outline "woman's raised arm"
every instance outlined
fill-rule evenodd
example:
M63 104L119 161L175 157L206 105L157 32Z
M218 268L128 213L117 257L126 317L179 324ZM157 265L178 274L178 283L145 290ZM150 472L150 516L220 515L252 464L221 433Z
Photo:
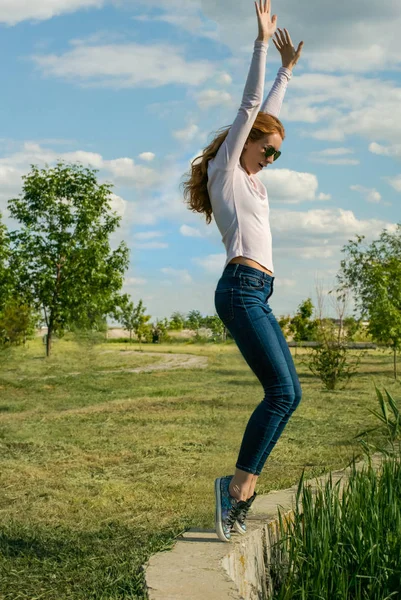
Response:
M294 47L289 33L287 29L282 30L278 27L275 40L273 37L273 42L280 53L282 60L282 66L279 70L275 81L268 95L261 108L261 111L272 115L279 118L279 116L288 84L292 76L292 70L297 63L301 55L304 42L299 43L297 50Z
M265 71L265 59L269 40L273 36L276 29L277 19L276 15L271 16L271 0L259 0L255 5L258 23L258 36L255 43L253 56L241 104L237 116L215 158L215 165L220 168L233 169L239 160L244 146L260 108L263 98Z

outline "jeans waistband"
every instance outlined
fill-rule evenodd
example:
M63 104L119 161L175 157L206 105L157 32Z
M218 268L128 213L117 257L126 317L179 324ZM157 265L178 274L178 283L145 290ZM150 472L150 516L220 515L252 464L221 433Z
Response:
M259 269L238 263L231 263L226 266L223 272L223 276L238 277L242 274L246 274L256 276L261 279L267 282L271 282L274 280L274 276L272 276Z

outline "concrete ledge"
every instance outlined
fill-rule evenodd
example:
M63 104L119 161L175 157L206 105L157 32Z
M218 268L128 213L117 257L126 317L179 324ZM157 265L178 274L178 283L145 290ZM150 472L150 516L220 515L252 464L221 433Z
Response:
M253 505L253 510L247 519L248 531L245 535L234 534L231 543L220 542L214 530L191 529L179 538L172 550L159 553L151 557L146 566L146 578L149 600L266 600L270 595L268 576L268 565L275 561L271 553L271 546L278 540L278 506L286 515L291 516L298 484L285 490L272 492L264 496L258 496ZM334 484L342 478L341 490L350 472L349 468L331 473ZM305 482L316 489L327 481L330 474ZM373 457L373 463L377 469L381 462L381 454ZM367 461L362 461L357 464L358 471Z

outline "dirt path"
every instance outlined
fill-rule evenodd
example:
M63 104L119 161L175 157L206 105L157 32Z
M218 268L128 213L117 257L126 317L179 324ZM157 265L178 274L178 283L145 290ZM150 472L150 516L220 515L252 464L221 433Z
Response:
M144 352L138 353L134 351L130 352L124 351L124 357L128 354L139 354L142 356L159 356L163 359L157 363L153 363L144 367L116 369L108 369L96 371L96 374L125 373L140 373L165 370L190 369L199 368L206 368L208 364L208 358L204 356L199 356L188 354L180 354L149 352ZM22 377L18 379L40 379L45 380L71 376L77 376L82 374L81 371L61 374L38 377ZM113 353L114 351L110 350L102 353Z

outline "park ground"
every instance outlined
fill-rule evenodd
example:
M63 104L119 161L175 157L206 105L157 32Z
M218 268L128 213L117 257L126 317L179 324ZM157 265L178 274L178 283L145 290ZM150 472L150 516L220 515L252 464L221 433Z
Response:
M137 344L112 343L93 345L84 342L56 341L52 355L46 360L41 338L0 355L0 600L125 600L145 598L143 566L150 555L171 545L178 534L191 527L212 528L214 507L213 484L215 477L232 473L245 425L254 407L262 398L262 388L233 344L174 344L142 346L153 355L140 352ZM306 479L343 466L362 451L355 435L377 424L369 410L378 408L374 385L388 389L398 401L401 397L401 386L393 380L391 353L376 349L365 353L358 372L345 389L328 393L305 365L306 351L298 349L296 360L304 396L266 465L256 490L260 493L291 486L298 481L304 468ZM158 353L181 353L207 357L207 368L197 368L135 372L131 370L159 363Z

